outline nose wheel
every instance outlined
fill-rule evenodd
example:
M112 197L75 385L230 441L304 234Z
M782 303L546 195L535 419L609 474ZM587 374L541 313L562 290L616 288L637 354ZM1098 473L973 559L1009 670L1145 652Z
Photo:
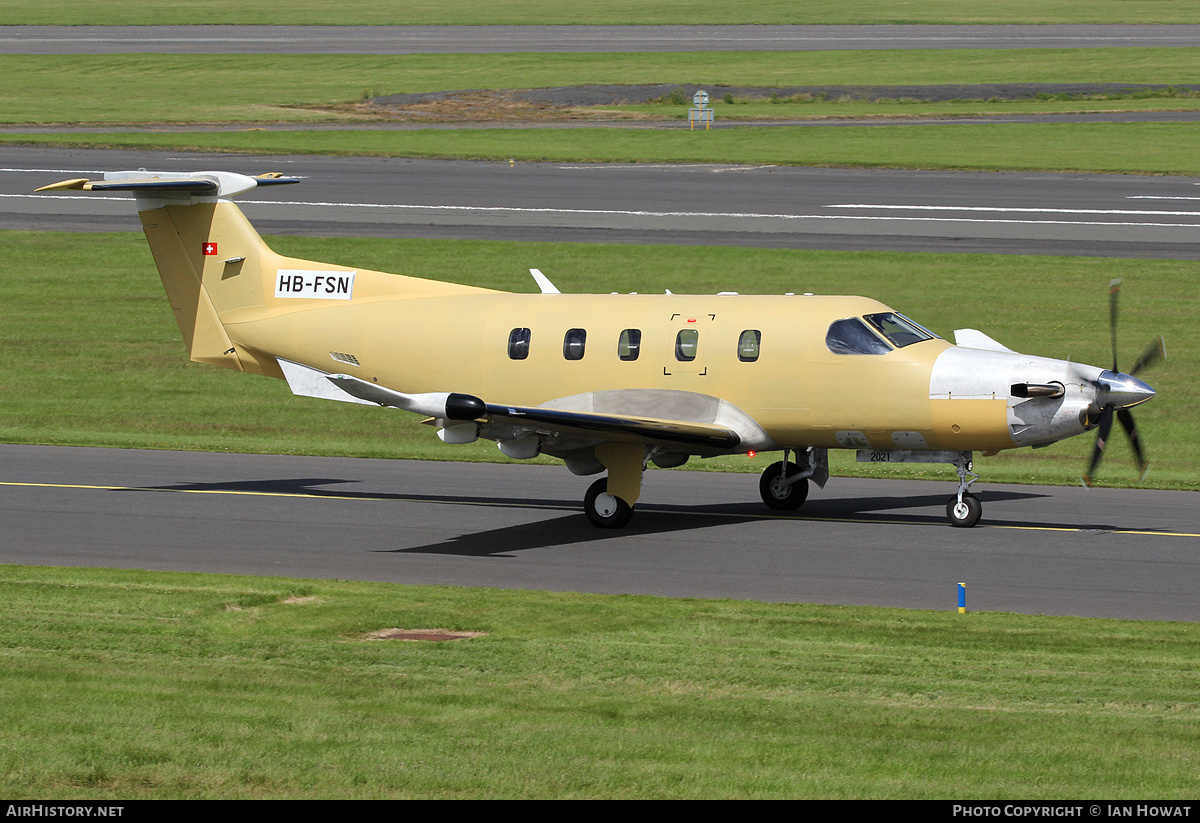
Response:
M947 517L952 526L963 528L973 527L980 519L982 512L982 506L978 498L972 494L965 492L961 496L956 495L948 501L946 509Z

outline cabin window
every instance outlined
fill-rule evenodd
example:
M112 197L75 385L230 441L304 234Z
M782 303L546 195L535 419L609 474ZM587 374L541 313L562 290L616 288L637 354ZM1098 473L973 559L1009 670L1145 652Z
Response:
M620 360L625 361L632 361L637 360L640 352L641 331L638 329L626 329L621 332L618 343L618 355Z
M531 336L531 332L529 328L515 328L510 333L508 344L508 356L514 360L525 360L528 356Z
M865 354L885 354L891 351L891 347L871 331L860 318L848 318L836 321L830 325L826 337L827 348L833 353L846 355Z
M580 360L584 357L586 338L586 330L578 328L572 328L567 331L564 337L563 353L566 360Z
M675 348L676 360L684 362L688 362L696 359L698 343L698 331L695 329L684 329L678 332L676 340Z
M922 341L936 338L936 335L903 316L893 312L885 312L876 314L866 315L865 319L889 341L895 348L901 348Z
M745 330L740 334L738 345L738 359L742 362L753 362L757 360L760 352L761 334L760 330Z

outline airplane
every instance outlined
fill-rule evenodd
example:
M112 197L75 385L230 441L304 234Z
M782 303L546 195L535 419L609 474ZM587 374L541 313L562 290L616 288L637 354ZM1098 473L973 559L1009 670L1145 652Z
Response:
M607 474L593 483L584 497L585 514L599 528L621 528L630 521L648 464L670 469L697 457L775 451L783 453L759 478L760 497L771 510L795 510L806 501L810 482L823 489L829 477L828 449L853 449L859 462L949 463L960 481L945 510L954 527L974 527L982 515L981 501L971 492L974 453L1044 446L1094 429L1098 434L1083 481L1091 485L1115 419L1122 424L1144 477L1147 460L1130 410L1156 394L1135 375L1166 355L1159 337L1126 374L1116 365L1117 280L1110 286L1111 369L1013 352L979 330L957 330L954 345L886 305L868 297L812 295L563 294L537 269L530 270L541 293L514 293L280 256L271 250L230 198L255 188L301 182L274 172L253 177L227 172L149 172L143 169L61 181L36 191L130 191L191 360L285 380L295 395L396 408L423 416L447 445L492 439L509 459L529 459L543 453L561 459L574 475Z

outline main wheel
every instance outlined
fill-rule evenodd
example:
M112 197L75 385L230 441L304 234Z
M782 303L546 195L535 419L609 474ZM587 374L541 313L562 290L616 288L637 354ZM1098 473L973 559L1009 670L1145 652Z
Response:
M584 499L584 507L586 515L592 524L598 527L614 529L624 527L632 517L633 508L622 499L607 493L607 478L602 478L593 483L589 488Z
M777 510L789 510L798 508L805 502L808 492L808 482L807 478L788 485L784 485L784 463L780 461L766 468L761 476L759 485L760 495L764 503L770 508ZM798 465L789 461L786 465L786 476L793 476L799 472Z
M949 499L946 510L947 517L953 527L972 528L979 520L982 512L982 506L978 498L971 494L964 492L960 503L957 495Z

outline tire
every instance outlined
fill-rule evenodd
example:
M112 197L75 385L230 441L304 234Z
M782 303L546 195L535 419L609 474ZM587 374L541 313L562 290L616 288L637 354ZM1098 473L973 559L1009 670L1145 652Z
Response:
M621 498L607 494L607 477L598 480L589 487L584 499L584 508L589 521L596 527L613 529L622 528L630 521L634 509Z
M975 526L982 514L982 506L978 498L969 493L963 493L961 505L957 496L951 497L947 504L946 513L950 524L955 527L968 528Z
M762 500L770 508L776 510L793 510L799 508L806 500L808 493L808 482L807 478L786 486L780 485L784 475L784 463L780 461L766 468L760 478L759 489ZM786 471L787 476L793 476L799 472L798 465L788 461Z

